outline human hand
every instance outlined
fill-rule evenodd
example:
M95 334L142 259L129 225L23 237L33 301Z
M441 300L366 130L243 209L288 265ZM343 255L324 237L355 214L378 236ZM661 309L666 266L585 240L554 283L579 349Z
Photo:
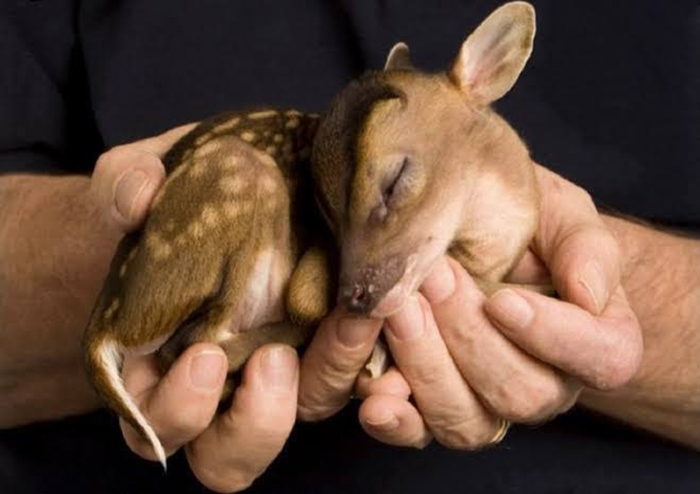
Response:
M423 446L434 436L444 445L462 449L476 449L501 438L505 421L527 423L543 421L571 407L585 384L602 390L620 386L633 376L641 360L642 344L639 326L620 285L619 254L614 239L602 224L588 193L543 168L536 168L543 198L541 222L530 251L513 272L509 281L524 283L541 282L550 272L561 301L518 289L501 290L487 300L456 261L443 259L434 268L417 295L409 299L401 311L387 320L386 338L397 365L376 381L362 374L357 385L358 394L366 398L360 410L360 421L371 436L391 444ZM322 402L341 403L349 396L348 384L364 365L358 357L342 374L344 386L337 386L339 372L307 378L303 361L300 400L300 415L318 419L335 411ZM347 360L347 354L327 345L320 354L324 365L309 365L312 369L338 369L338 362ZM519 306L512 297L519 297L530 309L530 319L515 311ZM373 342L363 341L362 347L368 356ZM412 395L415 405L407 399Z
M193 473L209 489L226 492L242 490L261 474L282 448L295 422L297 401L298 361L295 350L282 345L268 345L255 351L245 366L241 385L236 389L230 409L215 415L228 369L227 359L222 349L215 345L202 343L191 346L175 362L164 377L159 374L153 355L126 358L122 373L126 388L159 436L168 456L184 446ZM94 175L94 193L102 198L115 191L116 202L103 209L105 215L122 224L125 231L142 221L158 187L144 189L138 185L138 179L133 179L136 185L128 184L129 188L121 197L118 190L107 185L116 179L102 179L103 175L114 177L124 176L144 168L162 173L161 158L174 141L192 126L185 126L158 138L119 147L111 151L99 162ZM155 459L153 449L123 419L120 423L126 443L137 454L148 459Z
M0 264L0 294L13 294L0 299L0 389L4 393L0 409L0 425L7 427L84 412L100 406L84 375L81 340L85 325L119 239L142 224L149 207L165 176L162 155L193 126L186 125L152 138L113 148L99 158L91 179L84 177L15 176L1 177L0 253L7 262ZM195 475L210 489L228 492L245 488L279 452L295 420L298 373L297 353L287 347L276 345L260 348L246 365L241 386L237 390L231 408L213 419L226 373L224 351L213 345L199 344L188 349L162 379L156 372L152 357L126 358L123 375L128 390L135 395L170 453L187 443L187 455ZM150 458L152 453L130 427L122 424L126 443L141 456ZM24 271L11 268L25 265Z
M188 348L176 361L165 376L160 376L153 355L126 358L122 374L126 388L155 430L168 456L184 446L189 464L196 477L208 488L218 492L233 492L245 489L261 474L280 452L290 433L296 418L299 367L296 351L286 345L270 344L256 350L245 365L240 385L236 389L231 407L215 416L227 372L227 359L220 347L211 344L199 343ZM126 421L120 420L126 444L138 455L151 460L156 459L151 446Z

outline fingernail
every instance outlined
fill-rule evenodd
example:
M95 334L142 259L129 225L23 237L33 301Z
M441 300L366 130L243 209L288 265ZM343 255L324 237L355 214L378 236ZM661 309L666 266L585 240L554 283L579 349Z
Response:
M608 298L607 287L603 271L598 262L594 260L589 260L582 270L579 281L588 292L593 302L597 315L601 312Z
M191 383L194 388L204 391L213 391L218 389L225 375L224 369L227 364L227 360L225 356L218 352L213 352L203 352L193 358L190 364L189 374Z
M150 182L146 173L141 170L133 170L124 174L119 180L116 187L114 199L116 208L123 218L127 220L131 220L133 215L133 209L136 204L139 197L148 186Z
M435 264L421 286L421 291L429 302L433 304L441 303L449 297L455 290L456 284L454 273L447 259L443 255Z
M500 324L510 329L525 329L530 323L534 317L534 313L528 302L521 296L512 290L508 289L503 289L495 293L490 300L488 304L489 313L495 317Z
M339 319L336 331L337 337L342 345L349 349L355 349L374 341L374 337L380 323L376 320L350 316L346 316Z
M374 420L365 420L365 423L372 428L377 429L384 431L389 431L395 429L399 426L399 421L397 417L391 412L387 412L387 413L378 417Z
M277 345L265 350L261 360L263 384L270 390L287 392L292 388L295 382L296 378L297 356L295 351L290 347L282 345Z
M410 296L399 311L387 319L387 326L396 339L403 341L408 341L417 339L423 334L425 322L424 312L420 300L415 296Z

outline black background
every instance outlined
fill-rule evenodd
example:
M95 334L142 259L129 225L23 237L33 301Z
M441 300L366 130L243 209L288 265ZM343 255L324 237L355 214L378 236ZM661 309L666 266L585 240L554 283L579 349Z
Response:
M228 109L269 103L319 112L341 86L366 68L379 68L393 42L404 39L411 47L416 65L433 71L446 67L466 35L500 2L488 1L165 1L4 1L0 9L0 171L89 172L101 150ZM551 1L537 1L538 31L532 59L513 91L496 105L528 143L535 159L588 189L599 203L626 213L692 230L700 227L700 8L696 1ZM422 452L385 447L366 437L357 424L354 404L341 415L323 424L299 424L280 458L254 486L253 492L524 492L541 493L582 492L700 492L700 455L577 410L540 428L515 427L497 449L475 454L449 451L435 445ZM0 433L0 493L153 492L202 492L180 455L171 461L168 473L133 456L122 443L115 419L103 411L92 415Z

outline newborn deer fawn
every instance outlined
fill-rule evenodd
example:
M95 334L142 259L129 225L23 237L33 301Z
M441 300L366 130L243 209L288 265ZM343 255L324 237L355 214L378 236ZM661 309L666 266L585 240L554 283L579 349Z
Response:
M465 40L452 66L445 73L427 74L412 68L407 46L399 42L390 52L384 71L369 72L349 84L335 99L323 118L293 110L266 109L250 113L232 113L204 121L175 145L164 158L168 179L154 201L143 229L122 239L85 334L87 370L93 384L105 401L151 443L164 466L166 456L156 434L125 389L119 373L125 355L155 353L163 372L189 344L204 341L220 344L228 355L230 372L237 371L256 348L271 341L298 346L308 339L319 320L328 312L337 291L337 302L351 312L382 319L399 309L405 297L418 288L436 259L448 252L489 292L496 288L525 252L538 222L539 201L533 165L526 147L511 127L488 106L511 89L530 55L535 31L534 9L525 2L511 2L496 10Z

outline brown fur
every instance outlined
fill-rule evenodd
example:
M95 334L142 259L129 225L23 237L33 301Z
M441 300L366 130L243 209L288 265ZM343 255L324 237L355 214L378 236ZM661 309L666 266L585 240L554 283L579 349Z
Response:
M401 285L404 294L417 287L436 257L447 249L474 277L491 284L502 280L520 258L533 236L538 219L539 201L533 166L527 149L512 128L489 107L489 103L502 95L513 85L531 52L534 32L534 10L524 2L513 2L497 10L466 40L453 66L443 73L427 74L412 69L406 45L398 44L390 53L384 73L368 73L339 94L319 129L313 151L313 166L321 203L330 205L326 213L332 223L342 226L337 231L341 248L340 302L355 311L378 316L388 316L386 307L376 312L377 305ZM342 134L356 145L349 149L330 146L326 136ZM363 118L347 131L348 113ZM343 186L327 186L328 177L342 177ZM348 112L357 99L365 102L361 111ZM357 97L358 87L373 98ZM371 92L363 88L383 88ZM390 310L398 309L398 301Z
M259 112L228 114L205 121L174 145L164 159L167 181L156 196L143 229L122 239L86 331L85 343L88 374L106 402L146 437L146 429L140 424L110 382L104 359L106 345L119 349L116 365L121 365L121 354L130 352L147 353L156 351L160 368L164 373L186 347L201 340L221 344L229 358L229 370L236 371L257 347L272 340L299 346L309 337L309 330L328 310L329 295L320 291L333 289L331 282L318 283L330 271L324 249L331 243L314 206L308 160L318 118L295 111L264 110ZM270 274L258 281L254 269L262 252L268 252ZM262 309L247 294L251 291L267 305ZM289 285L294 268L298 265L301 271ZM286 304L287 290L295 294ZM303 252L315 245L307 256L302 257Z
M226 350L231 371L238 369L258 346L274 340L300 346L310 335L310 329L327 311L337 277L339 301L353 311L372 314L380 302L398 301L417 286L437 257L448 251L489 291L499 283L522 255L534 233L538 216L538 193L527 149L513 129L487 106L512 86L530 54L535 16L529 5L516 1L497 10L466 40L454 65L442 74L426 74L413 70L405 45L392 50L384 72L369 72L351 84L334 100L316 133L318 118L291 110L225 114L202 123L173 147L164 159L168 175L142 230L123 239L87 329L85 339L88 373L107 403L152 441L158 452L159 442L115 388L115 367L110 375L105 364L105 348L157 353L164 372L185 347L200 340L218 343ZM329 253L332 248L315 209L312 176L317 203L341 246L340 274L336 277ZM262 254L272 257L275 276L255 271ZM260 313L258 298L269 304ZM312 138L314 153L309 166Z

